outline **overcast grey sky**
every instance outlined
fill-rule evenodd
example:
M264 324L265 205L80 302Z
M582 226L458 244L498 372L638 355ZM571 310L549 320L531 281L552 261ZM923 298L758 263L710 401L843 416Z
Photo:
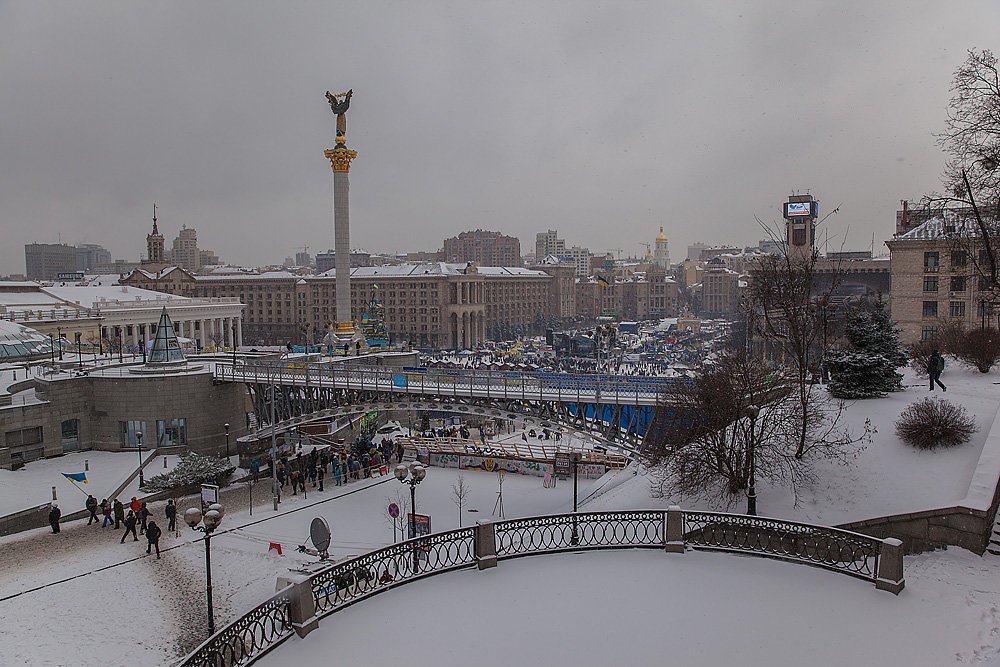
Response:
M832 245L850 228L847 247L867 247L891 234L898 202L937 187L944 159L932 136L942 129L952 73L970 48L995 48L1000 6L996 1L593 2L54 3L30 1L0 4L0 274L24 271L24 242L100 242L116 256L135 260L143 253L154 200L168 247L183 223L198 230L199 246L216 250L224 260L253 264L278 262L306 243L312 253L333 246L330 168L321 151L333 145L334 120L323 92L355 90L348 118L348 145L359 152L351 172L352 246L378 250L436 250L444 238L472 228L496 229L521 238L523 254L533 250L535 232L556 228L568 243L637 255L663 224L676 259L690 242L754 244L761 235L753 217L778 220L780 203L793 191L810 190L821 202L821 214L842 207L827 223Z

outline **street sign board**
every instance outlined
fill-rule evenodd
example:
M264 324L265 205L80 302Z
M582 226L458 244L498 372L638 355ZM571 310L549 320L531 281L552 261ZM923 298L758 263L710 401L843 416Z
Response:
M399 506L395 503L389 503L387 510L389 516L394 519L399 517L400 511Z
M431 530L431 519L429 515L414 514L408 513L408 538L418 537L430 534Z
M219 502L219 488L217 485L201 484L201 501L204 508Z
M568 452L556 452L554 460L554 472L557 477L564 477L569 476L571 469L570 457Z

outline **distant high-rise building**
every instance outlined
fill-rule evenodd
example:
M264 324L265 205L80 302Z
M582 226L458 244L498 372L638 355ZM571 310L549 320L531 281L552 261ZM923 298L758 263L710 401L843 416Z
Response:
M45 244L34 243L25 245L25 257L26 275L28 280L54 280L62 273L74 273L78 271L77 267L76 248L66 244Z
M312 265L312 259L308 252L297 252L295 255L295 266L306 267Z
M669 258L668 239L663 232L663 227L661 224L660 231L655 240L654 253L653 259L655 265L665 270L669 269L670 263Z
M501 266L512 267L521 265L520 248L519 239L497 232L481 230L461 232L457 237L445 239L443 243L443 261L450 262L471 262L479 266Z
M710 247L706 244L701 242L696 242L696 243L688 245L687 250L687 260L694 262L699 262L702 258L702 251Z
M193 272L197 271L200 267L200 257L197 245L197 234L195 229L183 226L178 235L174 240L170 256L171 263L184 269Z
M549 230L545 232L536 234L535 262L541 262L549 255L558 257L564 254L566 247L565 240L558 238L557 231Z
M94 244L79 244L75 247L76 257L77 271L91 273L95 267L110 264L112 260L111 253L100 245Z

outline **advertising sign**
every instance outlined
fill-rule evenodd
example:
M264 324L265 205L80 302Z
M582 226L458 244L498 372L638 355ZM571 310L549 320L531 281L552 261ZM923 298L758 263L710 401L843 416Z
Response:
M429 515L425 515L408 513L407 517L408 533L408 538L420 537L430 534L431 530L431 519Z
M571 464L569 454L568 452L558 452L555 454L554 465L555 475L558 477L565 477L570 475L571 471Z
M789 218L803 218L814 217L816 214L816 206L817 202L813 201L805 202L786 202L784 205L784 217Z
M57 280L83 280L85 276L83 272L65 272L63 273L57 273Z
M219 488L217 485L201 484L201 499L203 510L211 505L219 502L218 497Z

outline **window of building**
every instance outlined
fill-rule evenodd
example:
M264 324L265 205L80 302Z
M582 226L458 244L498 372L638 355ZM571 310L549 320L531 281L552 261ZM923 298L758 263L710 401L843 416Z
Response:
M937 292L939 287L939 279L935 276L931 277L925 276L923 280L923 292Z
M939 268L939 252L936 251L932 252L924 252L924 272L938 272Z
M42 426L38 426L8 431L5 434L5 445L8 447L19 447L41 443L42 441Z
M79 449L79 419L69 419L61 422L61 431L62 447L63 451L70 451Z
M182 418L178 419L157 420L157 447L186 445L186 420Z
M964 292L966 289L966 276L952 276L950 283L950 291L955 292Z
M129 421L120 421L121 444L122 448L134 448L138 446L138 440L137 433L143 433L148 442L148 437L144 421L131 420Z
M952 267L959 268L967 266L967 255L966 251L962 250L953 250L951 253L951 263Z
M938 317L938 303L935 301L924 301L922 308L922 316L926 318L929 317Z
M959 301L951 301L950 304L950 316L954 318L964 318L966 313L966 303Z
M937 334L937 326L922 326L921 329L921 341L930 341L935 339Z

